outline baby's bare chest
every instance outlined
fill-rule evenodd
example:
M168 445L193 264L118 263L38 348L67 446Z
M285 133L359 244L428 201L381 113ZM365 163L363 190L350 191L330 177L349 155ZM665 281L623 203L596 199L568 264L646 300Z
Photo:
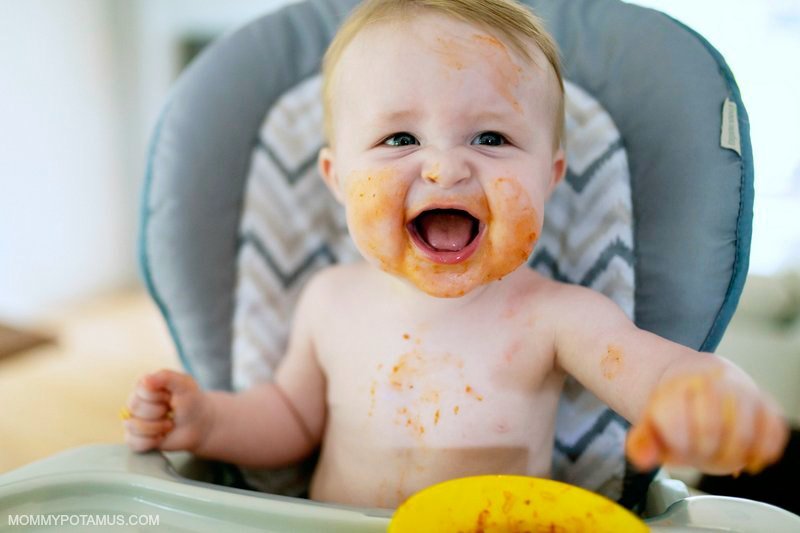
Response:
M329 423L368 438L391 441L393 445L422 446L456 446L463 442L486 445L516 441L529 443L531 429L543 416L548 419L552 416L560 383L553 371L552 350L545 340L536 338L535 328L525 329L512 324L481 324L479 320L472 328L437 327L429 324L409 324L381 325L375 316L375 323L363 319L361 325L371 331L369 335L334 335L319 353L326 374Z

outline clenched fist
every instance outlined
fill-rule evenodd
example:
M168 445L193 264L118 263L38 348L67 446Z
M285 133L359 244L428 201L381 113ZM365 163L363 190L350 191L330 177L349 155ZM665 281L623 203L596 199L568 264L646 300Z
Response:
M758 391L751 382L724 369L716 369L699 374L676 377L659 386L652 395L641 419L629 432L625 450L631 462L640 469L650 469L661 463L692 466L711 474L739 473L742 469L755 474L780 457L788 438L788 429L775 402Z
M169 370L161 370L141 378L128 399L127 408L130 415L124 422L126 443L135 451L141 452L153 449L194 451L200 446L212 423L212 411L204 393L190 376Z

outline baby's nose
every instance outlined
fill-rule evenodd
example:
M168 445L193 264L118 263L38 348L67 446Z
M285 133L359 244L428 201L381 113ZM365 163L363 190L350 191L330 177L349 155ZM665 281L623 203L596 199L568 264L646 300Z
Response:
M448 188L471 178L472 172L466 160L454 151L445 152L442 150L428 159L422 169L422 177L426 182L436 184L444 188Z

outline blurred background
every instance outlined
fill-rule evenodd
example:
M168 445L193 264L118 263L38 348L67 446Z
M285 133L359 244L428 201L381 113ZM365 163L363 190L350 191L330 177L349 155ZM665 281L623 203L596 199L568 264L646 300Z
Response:
M117 412L139 374L163 366L178 368L177 358L156 309L142 289L136 254L138 210L148 139L170 87L184 66L208 41L288 1L275 0L0 0L0 269L0 473L69 447L92 442L122 442ZM643 0L634 2L666 12L700 32L723 54L736 76L750 118L756 173L755 218L750 273L743 300L719 352L737 361L775 395L796 426L800 424L800 246L800 86L800 0Z

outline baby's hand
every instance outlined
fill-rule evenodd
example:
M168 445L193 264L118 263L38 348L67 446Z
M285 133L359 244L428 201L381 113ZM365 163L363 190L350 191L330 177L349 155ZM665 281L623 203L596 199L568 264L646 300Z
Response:
M192 451L197 449L210 424L209 408L204 394L193 379L188 375L168 370L162 370L155 373L146 375L140 379L127 401L127 415L124 424L126 441L132 450L142 452L153 449L170 450L185 450Z
M653 394L640 421L629 432L626 447L628 458L637 467L643 470L652 468L661 463L693 466L707 473L716 474L739 473L743 468L749 473L756 473L780 457L788 440L788 429L775 403L763 395L749 382L728 374L725 370L720 369L700 374L678 377L660 386Z

